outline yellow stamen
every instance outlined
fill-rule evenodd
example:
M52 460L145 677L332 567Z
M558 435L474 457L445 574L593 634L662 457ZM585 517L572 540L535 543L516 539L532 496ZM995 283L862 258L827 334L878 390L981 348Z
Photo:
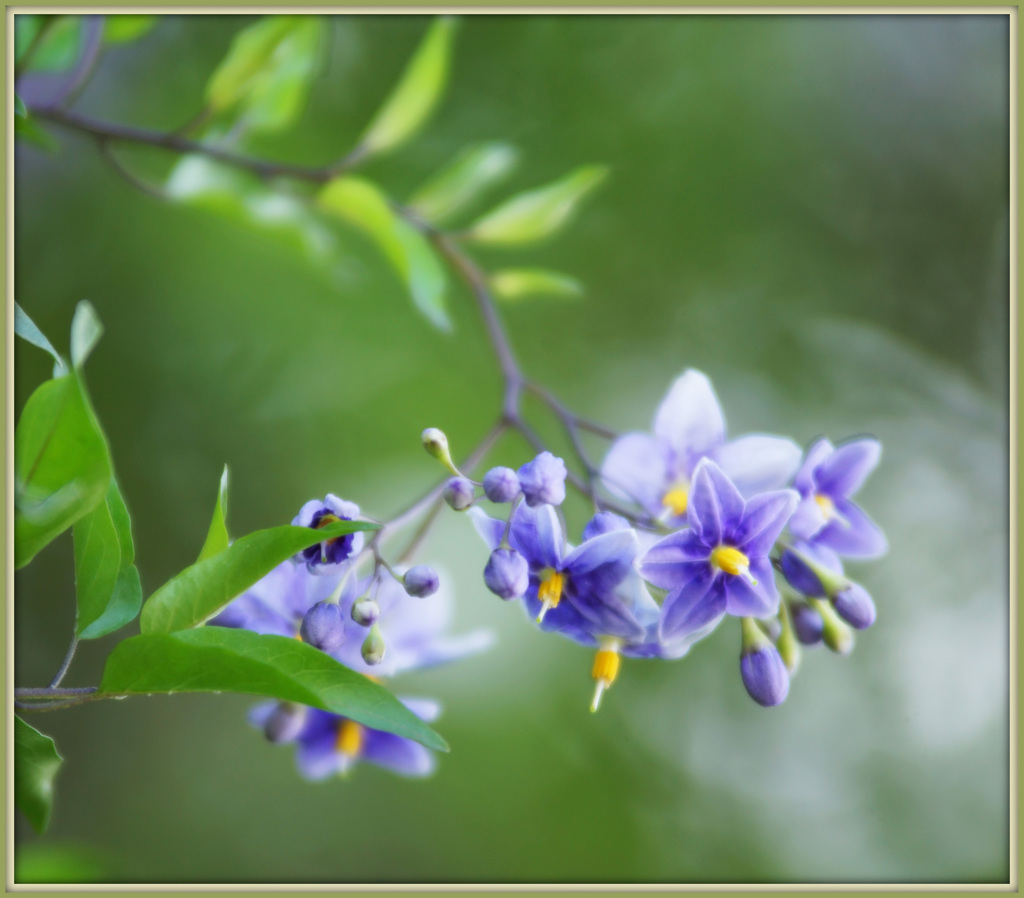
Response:
M338 728L336 743L336 747L338 751L350 758L356 758L362 750L364 735L364 727L356 722L346 718L342 720Z
M834 504L829 497L821 494L816 494L813 499L819 507L826 521L830 520L836 515Z
M734 547L722 545L713 550L710 557L711 564L728 574L741 576L753 584L758 582L749 574L749 560L747 556Z
M596 653L591 674L596 683L595 692L591 705L591 712L597 712L604 691L612 685L616 679L620 668L620 657L618 653L618 644L614 641L606 641L601 649Z
M320 518L315 526L315 529L321 529L326 527L333 523L339 522L342 519L331 513L327 513Z
M671 511L673 515L680 516L686 513L688 505L688 489L684 486L678 485L666 492L662 499L662 505Z
M539 624L550 609L558 607L565 584L566 574L551 569L547 576L542 579L538 588L538 599L543 603L536 620Z

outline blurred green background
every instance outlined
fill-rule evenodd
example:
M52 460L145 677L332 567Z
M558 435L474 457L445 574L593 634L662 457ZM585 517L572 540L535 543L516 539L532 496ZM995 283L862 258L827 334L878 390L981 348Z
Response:
M766 711L748 700L738 675L739 627L728 621L678 663L628 662L598 715L588 713L590 653L532 628L518 608L494 600L480 580L486 553L466 518L446 513L420 555L442 567L457 601L456 630L490 626L500 639L488 654L396 682L399 692L437 696L446 706L438 727L454 748L430 781L404 781L364 764L347 780L312 785L297 777L290 749L268 745L244 720L250 700L239 696L179 696L104 703L31 718L65 755L50 833L38 840L19 817L17 843L27 865L69 846L80 875L121 882L1004 882L1009 878L1008 687L1008 28L1006 16L464 16L449 94L428 128L405 149L366 168L401 199L466 143L501 138L522 149L522 166L499 196L546 182L583 163L608 163L613 175L566 234L537 249L479 252L487 266L535 264L567 271L588 285L585 302L522 302L503 311L524 367L578 410L618 429L646 429L669 382L689 365L712 377L733 433L789 433L799 442L873 432L885 443L883 462L861 496L892 545L882 562L848 566L875 596L880 619L846 659L810 650L784 706ZM225 461L232 470L230 525L235 535L289 521L304 501L332 490L386 517L440 476L417 442L422 427L442 426L460 455L490 426L501 384L467 293L452 289L453 336L441 335L413 310L397 278L368 244L351 236L333 279L279 245L201 211L158 203L120 181L86 140L59 131L59 155L16 147L16 299L63 351L75 302L89 297L107 327L87 375L134 521L138 563L147 594L197 555ZM268 156L319 165L350 149L427 28L425 16L332 17L331 42L304 116L292 134L259 145ZM171 130L199 110L204 84L247 16L168 16L141 41L110 51L77 108L107 120ZM16 683L49 683L73 629L73 567L68 533L16 577ZM20 343L16 353L16 412L51 368L45 354ZM83 646L66 684L94 684L116 636ZM165 172L173 158L153 151L125 155L141 172ZM507 437L493 462L522 464L526 447ZM561 446L543 409L530 408L536 426ZM567 506L579 527L583 504Z

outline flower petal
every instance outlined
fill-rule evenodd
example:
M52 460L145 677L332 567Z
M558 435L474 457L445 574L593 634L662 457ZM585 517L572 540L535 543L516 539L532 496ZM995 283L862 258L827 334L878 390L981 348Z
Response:
M323 780L337 773L343 765L344 759L336 749L337 733L337 716L313 709L310 713L311 718L306 730L300 735L295 757L297 766L302 776L311 780Z
M800 465L802 450L794 441L783 437L757 434L745 436L726 443L717 454L718 463L742 494L750 496L763 491L777 489L787 484Z
M561 526L554 507L548 504L541 504L531 508L523 502L517 509L513 516L510 534L510 544L523 555L532 566L541 567L559 567L564 539Z
M505 522L491 517L480 508L474 506L469 509L468 513L478 534L492 551L499 547L504 531Z
M668 486L671 451L665 441L644 433L631 433L623 436L613 443L602 465L601 476L609 491L623 498L635 501L652 514L656 514L662 510L662 499Z
M815 486L813 474L818 465L831 455L834 450L832 443L823 437L811 445L806 452L804 459L794 478L794 487L804 496L813 493Z
M719 403L708 378L697 370L689 369L675 381L659 407L654 423L654 434L667 441L677 455L689 459L705 456L718 449L725 440L725 423Z
M873 438L865 438L840 446L824 461L816 469L814 478L818 491L835 500L853 495L860 487L879 461L882 447L879 441Z
M399 700L416 715L426 722L431 722L437 719L441 712L441 705L438 701L429 698L400 696Z
M568 554L562 561L562 570L568 573L571 579L579 582L583 581L611 589L621 582L630 570L640 551L639 543L632 529L610 531L587 540Z
M772 566L768 558L759 558L750 562L750 573L757 581L756 586L740 576L723 574L726 596L728 613L733 616L743 616L762 617L777 612L779 598Z
M699 567L695 566L691 572L692 576L669 594L664 601L658 631L660 640L666 643L673 642L702 628L711 620L724 614L726 605L720 577L716 578L710 565L704 564Z
M360 757L364 760L408 777L425 777L432 773L436 765L436 760L432 752L414 741L385 732L369 729L365 733L363 748Z
M815 541L843 556L863 558L873 558L883 556L888 551L888 543L881 529L852 501L845 499L835 501L835 507L842 519L834 519L815 536Z
M815 501L814 496L809 494L804 497L797 506L788 523L789 528L792 534L799 539L808 540L814 537L827 523L824 513L820 505Z
M799 494L793 490L782 490L773 492L759 494L747 502L740 523L732 535L735 545L751 559L767 555L795 509L799 501Z
M687 511L688 521L693 529L707 545L714 546L721 543L725 534L737 526L742 518L744 507L744 500L739 492L719 466L709 459L702 459L695 472Z

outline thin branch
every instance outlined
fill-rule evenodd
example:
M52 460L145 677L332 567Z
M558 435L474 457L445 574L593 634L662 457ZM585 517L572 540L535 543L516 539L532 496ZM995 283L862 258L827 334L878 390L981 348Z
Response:
M15 698L35 699L62 699L84 695L89 695L97 692L97 687L84 687L58 688L53 686L38 688L15 688Z
M71 663L78 645L78 637L77 634L73 636L66 654L61 665L50 684L51 691L59 686ZM77 614L76 616L76 627L77 625Z
M167 193L157 186L140 178L128 169L117 157L109 142L105 140L99 140L99 150L101 154L118 176L127 182L130 186L151 197L164 202L170 201Z

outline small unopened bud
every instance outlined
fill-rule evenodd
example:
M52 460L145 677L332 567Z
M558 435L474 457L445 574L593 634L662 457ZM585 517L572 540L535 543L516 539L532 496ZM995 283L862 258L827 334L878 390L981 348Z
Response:
M510 502L520 493L520 483L515 471L510 468L498 466L488 471L484 477L483 482L484 493L490 501L497 503L505 503Z
M518 477L527 505L533 507L542 504L560 505L565 499L565 482L567 471L564 461L548 451L543 451L530 462L520 467L518 471Z
M345 635L343 617L338 605L331 602L320 602L311 607L304 617L300 629L300 633L302 641L327 653L332 653L343 645Z
M403 584L406 592L411 596L422 598L435 594L439 587L439 578L437 572L431 567L424 565L418 565L408 569L403 578Z
M583 541L605 533L630 528L629 522L620 516L611 512L599 512L586 524L582 532Z
M805 645L814 645L822 641L824 628L824 623L819 613L807 604L802 602L791 602L790 611L794 631L798 640Z
M782 554L781 563L782 571L787 581L799 592L807 596L820 597L825 595L825 590L820 580L802 559L791 550L787 550Z
M421 440L424 447L429 454L440 461L449 471L456 475L460 473L452 461L446 436L444 432L437 428L426 428L421 435Z
M525 593L529 583L529 568L525 558L515 550L499 548L492 552L484 571L484 581L489 590L501 598L507 600L521 596Z
M263 730L268 741L276 743L292 741L297 738L305 723L307 710L306 706L288 702L279 702L264 724Z
M876 608L870 595L859 584L851 583L849 587L837 593L831 600L837 614L845 621L856 629L866 629L874 623L876 618Z
M457 476L448 480L444 488L443 495L447 504L456 511L463 511L471 507L474 497L474 486L467 478Z
M854 632L836 613L826 600L816 599L812 601L812 606L817 610L823 621L823 639L827 647L834 652L841 655L845 655L851 652L854 646Z
M363 643L361 649L361 654L364 662L371 666L379 664L384 658L386 647L382 634L378 626L375 623L371 628L369 633Z
M354 602L351 609L351 618L358 625L362 627L369 627L374 625L380 617L380 609L378 603L373 599L368 596L363 596Z
M775 706L784 701L788 694L789 684L789 676L785 665L778 651L756 624L752 618L741 618L743 638L740 665L742 680L749 695L759 704L766 707Z

